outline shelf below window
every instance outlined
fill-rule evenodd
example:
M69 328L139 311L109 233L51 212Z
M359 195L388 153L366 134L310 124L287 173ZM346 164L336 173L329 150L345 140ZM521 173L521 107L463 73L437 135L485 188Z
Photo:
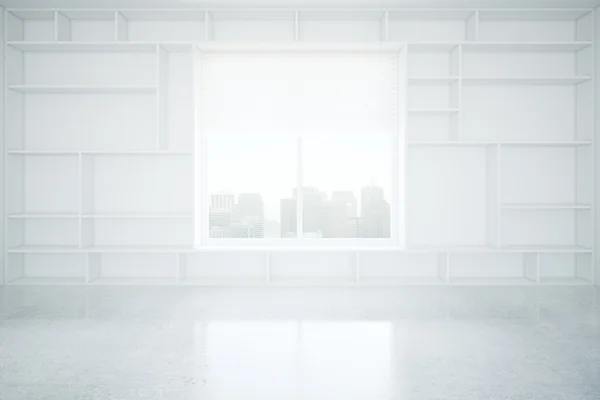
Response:
M222 277L218 278L206 277L197 277L192 276L188 277L184 277L180 282L181 285L198 286L265 286L269 284L264 277Z
M359 285L370 286L409 286L413 285L417 286L426 285L443 285L447 283L438 277L391 277L387 278L383 277L360 277L359 281Z
M479 286L512 286L510 285L519 286L527 286L534 285L537 283L524 277L516 277L512 278L451 278L450 285Z
M107 277L105 278L98 278L88 283L92 285L122 286L149 285L166 285L164 286L178 284L178 278L123 278Z

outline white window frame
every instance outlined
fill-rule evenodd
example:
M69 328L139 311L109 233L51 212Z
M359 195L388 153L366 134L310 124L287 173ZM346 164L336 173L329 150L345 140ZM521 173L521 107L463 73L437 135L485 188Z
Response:
M407 47L403 46L394 52L398 56L397 71L397 128L391 138L392 146L390 150L392 159L391 167L392 187L390 210L390 238L305 238L303 230L303 202L302 190L303 184L302 135L296 136L297 161L296 182L297 195L296 238L252 238L238 239L209 237L209 198L207 178L208 174L207 157L207 134L200 129L202 116L200 100L195 101L194 164L195 187L194 216L194 247L198 249L207 248L240 249L310 249L314 248L330 250L341 249L339 250L363 248L405 249L405 193L406 131L407 65ZM198 48L193 51L195 86L195 98L199 99L201 92L200 84L202 76L202 53Z

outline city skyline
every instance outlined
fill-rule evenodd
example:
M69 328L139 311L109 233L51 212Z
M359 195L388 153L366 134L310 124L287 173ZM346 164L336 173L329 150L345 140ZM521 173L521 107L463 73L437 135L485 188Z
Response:
M315 186L303 186L303 232L305 237L339 238L358 237L368 237L383 238L390 237L390 205L385 196L384 187L376 186L372 180L371 185L361 187L359 197L352 189L333 190L330 196ZM293 188L290 196L280 198L279 218L271 219L265 216L265 202L261 193L253 192L235 193L231 191L210 193L209 219L210 237L217 238L239 238L252 237L257 238L296 237L297 211L297 188Z

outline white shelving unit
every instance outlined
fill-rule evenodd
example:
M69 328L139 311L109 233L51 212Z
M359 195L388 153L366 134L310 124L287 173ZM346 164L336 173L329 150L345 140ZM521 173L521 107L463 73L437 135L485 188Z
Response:
M101 285L157 284L174 285L341 285L575 285L595 283L595 98L595 16L592 9L531 9L215 10L82 10L6 10L5 14L4 162L5 166L5 260L0 282L18 285L94 284ZM200 167L204 164L201 137L202 111L198 83L203 52L397 52L401 61L400 137L405 142L401 178L405 182L400 245L352 247L263 246L250 242L243 246L193 247L207 222L197 211L205 190Z

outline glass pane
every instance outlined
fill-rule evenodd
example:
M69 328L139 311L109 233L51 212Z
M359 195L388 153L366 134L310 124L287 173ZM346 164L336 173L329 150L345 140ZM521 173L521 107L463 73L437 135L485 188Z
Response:
M305 238L390 238L392 165L392 135L378 134L329 134L331 135L308 136L303 139L303 203L304 207L303 222L303 230Z
M209 238L275 238L296 236L296 204L291 195L296 186L297 156L297 139L286 134L274 135L248 133L244 134L210 135L207 141L207 171L209 202Z

